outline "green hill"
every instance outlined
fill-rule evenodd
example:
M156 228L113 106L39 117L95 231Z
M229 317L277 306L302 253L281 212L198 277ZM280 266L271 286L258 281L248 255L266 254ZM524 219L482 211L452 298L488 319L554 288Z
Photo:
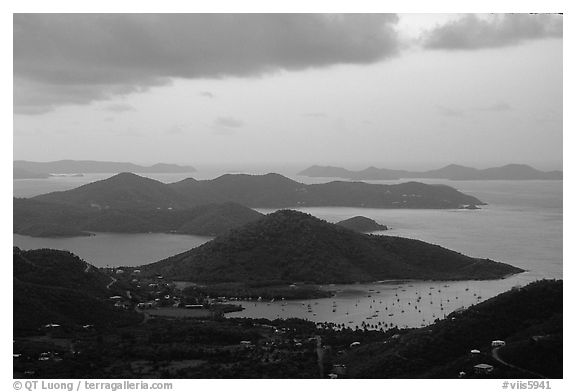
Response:
M167 208L118 208L102 209L59 204L52 202L39 201L34 199L15 199L13 201L13 232L19 234L40 237L62 237L87 235L92 232L140 233L153 232L188 234L210 236L219 235L230 229L261 218L262 214L248 208L235 203L212 204L178 210Z
M100 209L119 208L171 208L190 207L183 195L173 190L162 182L130 173L121 173L107 179L90 183L70 190L49 193L32 198L33 200Z
M398 237L363 235L297 211L283 210L268 215L264 218L229 232L197 248L155 263L143 266L143 270L150 274L159 273L169 278L209 283L236 282L285 282L338 283L363 282L390 279L452 279L497 279L523 270L509 265L488 260L468 257L456 252L420 241Z
M323 184L302 184L281 175L272 173L264 175L227 174L212 180L201 180L187 179L171 184L167 184L130 173L122 173L106 179L87 184L75 189L36 196L32 200L99 209L169 208L178 209L189 208L210 203L234 202L248 207L267 208L279 208L313 206L337 206L379 208L458 208L464 205L480 205L485 204L476 198L462 193L451 187L443 185L432 185L415 182L387 185L358 182L336 181Z
M233 201L250 207L269 208L277 208L323 206L335 206L377 208L458 208L463 205L481 205L485 203L472 196L466 195L449 186L441 185L432 185L415 182L388 185L374 184L359 182L337 181L320 184L305 184L297 182L278 174L271 173L265 175L227 174L213 180L193 181L186 180L168 185L187 195L193 195L197 197L214 197L221 201Z
M13 279L14 331L17 335L33 332L43 325L54 323L71 328L87 324L93 324L99 327L109 327L128 324L139 320L139 316L130 311L121 311L114 308L113 303L107 299L117 293L107 288L111 279L70 252L47 249L24 251L14 247L13 256Z

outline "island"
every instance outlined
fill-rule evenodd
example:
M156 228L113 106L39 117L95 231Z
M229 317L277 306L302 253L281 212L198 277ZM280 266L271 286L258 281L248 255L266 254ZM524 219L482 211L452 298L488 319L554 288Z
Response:
M13 198L13 233L42 237L86 236L93 232L140 233L151 232L217 236L228 230L259 219L263 216L251 208L295 208L318 206L332 206L378 208L422 208L455 209L486 204L476 198L444 185L431 185L415 182L387 185L370 184L359 182L336 181L323 184L302 184L278 174L257 175L231 174L221 176L215 179L199 181L191 178L168 184L131 173L120 173L109 178L89 183L70 190L49 193L29 198ZM386 229L370 222L366 218L358 217L349 222L341 222L342 226L365 232Z
M168 184L131 173L120 173L109 178L80 186L74 189L35 196L31 200L83 207L106 209L167 208L178 209L189 208L212 203L234 202L250 208L289 208L334 206L368 208L392 208L455 209L465 205L485 205L482 201L446 185L411 182L386 185L357 182L339 181L317 184L303 184L279 174L271 173L264 175L227 174L211 180L198 180L191 178Z
M287 285L297 282L320 284L366 282L395 279L439 280L496 279L522 272L520 268L486 259L472 258L439 246L416 240L390 236L361 234L301 212L290 210L280 210L258 220L228 232L196 248L140 268L144 276L161 275L166 278L208 284L235 283L269 285Z
M562 180L563 176L562 171L540 171L528 165L522 164L510 164L499 167L495 167L484 169L478 169L459 165L451 164L439 169L424 171L419 171L397 170L381 168L377 168L372 166L363 170L354 171L339 167L313 165L297 174L310 177L323 177L342 178L354 180L389 180L410 179L414 178L423 179L471 180Z
M367 233L377 231L384 231L388 230L388 226L380 224L374 220L363 216L356 216L348 219L337 222L336 224L343 227L359 232L363 233Z

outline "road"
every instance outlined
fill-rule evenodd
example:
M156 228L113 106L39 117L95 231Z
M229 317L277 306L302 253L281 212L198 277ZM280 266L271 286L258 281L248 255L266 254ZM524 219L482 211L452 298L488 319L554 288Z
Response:
M105 287L110 290L111 286L116 282L117 282L117 279L113 277L111 277L112 281Z
M143 319L140 324L144 324L150 319L150 315L144 311L138 308L138 306L137 306L133 309L137 312L142 314L143 315Z
M546 379L547 377L541 374L525 369L521 368L503 360L500 356L499 353L499 349L502 347L496 347L492 349L492 357L498 362L508 367L527 373L534 376L534 377Z

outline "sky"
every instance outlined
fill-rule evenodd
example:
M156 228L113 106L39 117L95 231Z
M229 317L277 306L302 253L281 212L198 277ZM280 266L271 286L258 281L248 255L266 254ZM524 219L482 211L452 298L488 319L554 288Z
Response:
M15 14L13 21L14 159L42 161L77 159L128 161L145 164L161 162L193 165L290 164L328 164L358 169L370 165L389 168L428 169L451 163L464 164L481 168L510 163L527 163L544 170L562 169L563 16L548 14L369 14Z

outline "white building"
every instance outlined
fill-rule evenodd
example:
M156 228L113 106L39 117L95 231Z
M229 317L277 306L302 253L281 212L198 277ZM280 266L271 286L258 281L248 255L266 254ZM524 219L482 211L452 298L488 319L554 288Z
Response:
M493 342L492 340L491 346L494 347L498 347L505 346L505 341L501 340L494 340Z
M481 363L483 364L478 364L474 366L475 375L476 374L489 374L493 372L494 368L492 365Z

